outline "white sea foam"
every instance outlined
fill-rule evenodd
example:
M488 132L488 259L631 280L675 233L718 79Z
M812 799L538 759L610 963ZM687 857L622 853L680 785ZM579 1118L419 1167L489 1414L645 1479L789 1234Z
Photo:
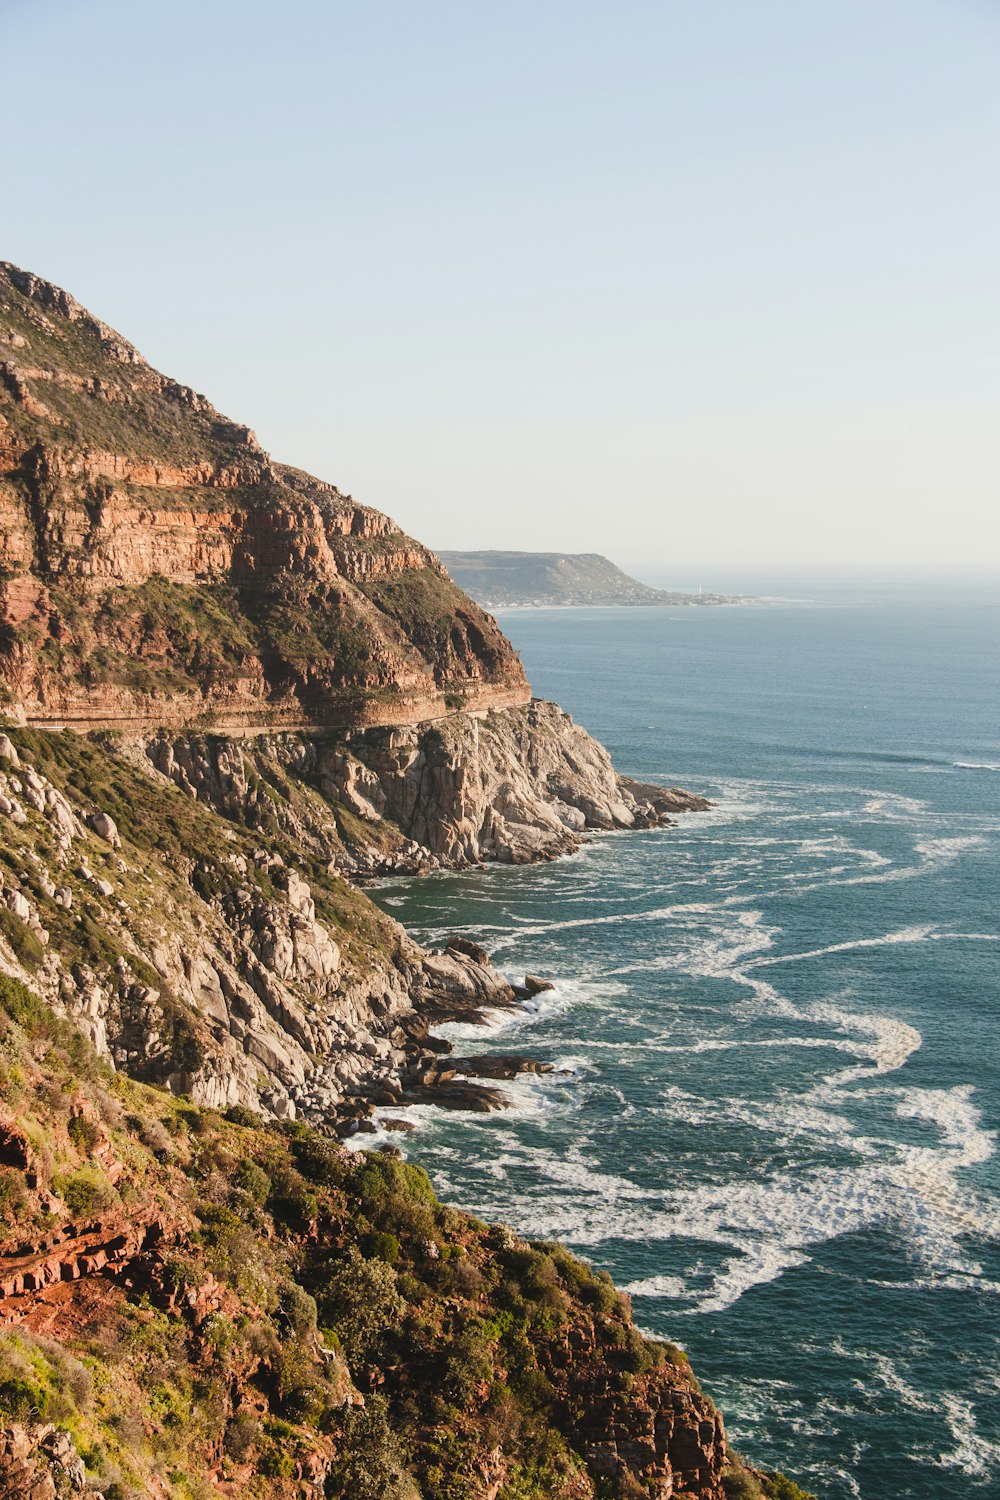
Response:
M527 999L510 1008L486 1008L479 1019L471 1021L441 1022L431 1028L434 1035L452 1042L472 1043L471 1051L483 1050L495 1036L540 1023L562 1014L581 1003L602 1004L618 995L628 993L625 985L609 980L589 984L577 979L554 977L551 981L553 987ZM519 984L521 975L509 973L508 978Z
M405 1150L408 1133L386 1129L387 1121L404 1121L420 1132L441 1124L443 1116L462 1119L466 1123L488 1128L488 1122L501 1119L508 1122L528 1120L539 1122L558 1108L572 1107L567 1100L565 1089L559 1093L559 1080L548 1074L523 1074L498 1085L507 1103L501 1113L487 1115L477 1110L449 1109L445 1111L434 1103L385 1106L376 1110L373 1116L376 1132L360 1132L347 1138L343 1144L354 1150L372 1149L389 1142Z
M822 1139L826 1138L857 1155L873 1155L879 1148L879 1143L858 1135L850 1119L827 1106L810 1103L796 1093L788 1092L766 1100L743 1099L731 1096L722 1099L698 1098L671 1084L665 1089L662 1112L665 1118L697 1126L709 1125L724 1120L750 1129L780 1136L788 1140L801 1136Z
M554 922L539 923L519 928L513 932L504 930L505 935L493 944L492 951L496 953L521 943L527 937L545 937L557 933L612 926L664 921L686 913L708 913L713 909L710 903L682 903L677 905L636 912L629 911L576 918L569 918Z
M754 959L744 967L751 968L796 962L833 954L857 950L923 942L934 935L933 924L924 924L901 929L875 937L851 939L817 948L788 954L781 954Z
M687 1286L682 1278L665 1275L654 1275L625 1284L621 1289L630 1295L653 1299L660 1298L678 1300L690 1296Z
M787 886L787 894L799 896L826 889L868 885L889 884L916 878L937 872L960 858L967 850L982 845L984 840L981 834L922 840L914 845L917 862L909 865L891 865L887 868L861 874L843 875L841 871L829 872L820 880L807 877L802 883ZM780 891L767 894L777 895Z
M953 1448L940 1454L936 1462L944 1469L956 1468L971 1478L983 1478L995 1474L1000 1463L1000 1444L989 1439L978 1431L976 1415L971 1402L957 1394L945 1392L943 1397L944 1414L954 1442Z
M816 1002L805 1009L811 1019L836 1026L844 1033L861 1033L848 1041L846 1049L873 1066L875 1072L882 1073L897 1071L922 1044L921 1034L916 1028L894 1017L875 1013L849 1011L832 1002ZM857 1078L867 1076L871 1070L863 1068L847 1070L828 1081L830 1085L840 1088Z
M755 1037L703 1038L694 1043L678 1044L661 1044L655 1050L665 1053L680 1053L697 1054L709 1052L724 1052L739 1049L810 1049L846 1051L855 1056L858 1050L856 1044L842 1039L827 1037L793 1037L762 1038Z
M902 1094L895 1104L896 1113L902 1118L922 1120L934 1125L939 1131L943 1145L956 1153L958 1165L970 1166L989 1160L996 1150L997 1139L996 1132L984 1130L981 1125L981 1112L973 1102L974 1089L970 1084L946 1089L909 1089Z
M994 1137L983 1129L969 1089L910 1091L897 1102L900 1115L924 1120L939 1132L939 1145L920 1147L867 1139L851 1141L848 1127L844 1144L858 1146L856 1165L778 1172L762 1180L731 1181L691 1188L650 1188L600 1169L599 1163L578 1149L560 1158L549 1150L512 1141L511 1155L531 1170L536 1187L502 1198L498 1207L526 1233L561 1236L583 1247L623 1240L646 1244L687 1239L717 1245L729 1252L711 1275L711 1285L704 1291L696 1269L689 1290L693 1312L720 1312L752 1289L808 1262L811 1248L840 1235L885 1227L901 1237L915 1263L925 1265L935 1285L943 1268L951 1275L976 1276L980 1270L962 1248L966 1234L1000 1239L1000 1209L959 1182L958 1170L983 1161L995 1148ZM637 1295L681 1296L678 1286L645 1278L647 1289Z
M988 762L973 762L957 761L953 763L956 768L977 771L1000 772L1000 763Z
M869 1284L893 1290L900 1290L908 1292L949 1290L954 1291L969 1291L992 1296L1000 1295L1000 1282L992 1281L982 1276L968 1273L943 1273L904 1280L872 1280Z
M639 911L605 912L549 922L527 921L511 930L511 925L482 924L477 930L488 938L497 933L491 947L495 954L515 948L528 939L609 927L653 923L670 924L683 919L710 914L785 895L800 896L824 889L899 882L936 872L961 857L964 852L983 843L981 834L923 839L914 845L915 864L893 865L877 851L863 849L843 838L801 841L795 848L800 855L803 844L811 846L813 856L842 855L851 862L832 865L814 874L797 869L776 876L779 888L765 892L756 891L727 896L720 902L681 902ZM442 941L450 929L442 931L424 938ZM712 885L717 888L717 874L712 874ZM671 966L682 967L671 958ZM703 875L701 883L707 883L708 877Z
M935 1455L926 1444L920 1456L942 1469L958 1469L969 1478L978 1479L993 1474L1000 1463L1000 1445L980 1434L974 1407L966 1397L939 1387L926 1394L915 1388L900 1371L895 1361L882 1353L872 1353L867 1356L874 1376L903 1408L928 1417L943 1419L954 1446Z
M905 795L886 792L881 792L865 802L863 810L870 814L876 814L881 818L888 821L909 820L923 815L927 810L928 805L926 801Z

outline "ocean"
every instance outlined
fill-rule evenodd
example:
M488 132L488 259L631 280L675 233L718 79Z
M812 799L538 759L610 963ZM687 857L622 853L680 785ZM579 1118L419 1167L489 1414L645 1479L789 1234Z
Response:
M663 831L595 835L579 854L553 864L384 881L373 896L424 943L460 930L483 941L503 969L547 975L557 988L491 1028L443 1028L467 1049L527 1051L556 1065L554 1074L516 1079L509 1111L487 1116L413 1108L414 1133L391 1138L429 1171L442 1197L534 1238L561 1239L629 1290L640 1327L681 1344L725 1415L732 1444L756 1462L783 1468L825 1500L930 1500L1000 1494L1000 669L1000 593L832 591L740 608L507 611L501 616L538 695L557 700L609 748L623 773L704 792L716 805Z

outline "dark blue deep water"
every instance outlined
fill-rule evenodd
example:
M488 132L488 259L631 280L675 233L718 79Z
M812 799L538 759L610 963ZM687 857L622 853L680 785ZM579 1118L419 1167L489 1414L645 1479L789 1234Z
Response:
M1000 607L986 594L824 598L818 602L726 609L509 612L502 617L539 695L558 700L610 748L621 771L706 792L717 806L669 831L597 836L581 854L551 866L480 871L384 884L375 896L423 940L462 928L486 941L500 966L552 976L558 987L532 1014L461 1044L532 1052L559 1065L559 1076L517 1080L511 1112L487 1117L411 1110L420 1127L405 1142L445 1197L533 1237L560 1237L631 1291L639 1325L682 1344L726 1415L733 1442L756 1460L784 1468L827 1500L1000 1496L1000 1078Z

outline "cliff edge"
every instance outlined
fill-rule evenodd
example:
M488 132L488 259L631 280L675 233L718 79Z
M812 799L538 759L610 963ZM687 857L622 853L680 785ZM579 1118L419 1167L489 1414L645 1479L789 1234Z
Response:
M0 263L0 677L10 708L27 723L136 730L165 724L230 730L409 723L454 711L525 703L530 695L520 662L497 625L452 582L436 558L383 515L298 470L272 462L249 429L224 417L201 395L152 369L133 347L58 288L7 263Z
M532 701L519 660L494 621L458 590L434 557L382 515L264 454L250 432L220 416L202 396L151 369L132 346L49 282L0 265L0 1103L0 1497L184 1500L213 1495L350 1500L657 1500L794 1494L741 1465L679 1351L644 1340L611 1283L566 1253L440 1206L425 1175L390 1152L350 1154L339 1139L369 1129L372 1110L410 1100L498 1108L503 1090L467 1077L432 1023L516 1004L539 981L516 982L461 936L428 952L370 902L359 884L380 873L555 858L597 829L654 828L702 799L619 777L606 752L554 705Z

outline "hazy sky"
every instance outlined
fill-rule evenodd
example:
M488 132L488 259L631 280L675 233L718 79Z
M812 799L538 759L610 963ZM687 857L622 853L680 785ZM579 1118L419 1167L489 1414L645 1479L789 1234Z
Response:
M264 3L0 0L3 149L0 254L57 281L137 344L150 360L255 427L268 449L384 509L431 546L600 550L643 574L686 579L774 566L976 567L1000 562L1000 0L505 0L367 0Z

